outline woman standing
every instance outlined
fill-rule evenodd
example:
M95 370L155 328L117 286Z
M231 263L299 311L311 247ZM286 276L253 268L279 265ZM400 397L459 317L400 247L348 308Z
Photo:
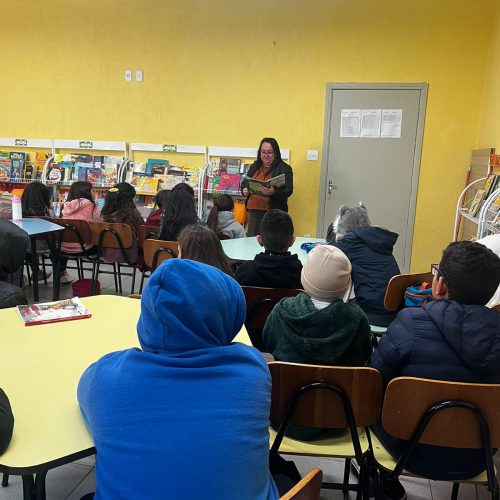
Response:
M251 194L248 188L248 181L243 181L241 186L243 196L247 197L246 205L249 215L247 232L248 236L256 236L259 232L261 219L267 210L272 209L278 209L288 212L287 198L293 194L293 172L291 166L283 162L279 146L275 138L263 138L258 149L257 159L250 167L246 176L257 180L264 181L285 173L285 183L280 187L268 187L261 186L262 195Z

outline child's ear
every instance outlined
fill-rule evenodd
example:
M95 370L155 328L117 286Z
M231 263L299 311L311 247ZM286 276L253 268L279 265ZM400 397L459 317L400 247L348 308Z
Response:
M290 240L288 246L289 247L291 247L295 241L296 238L295 235L293 235Z
M257 242L258 242L260 246L264 247L264 244L260 235L258 235L256 236Z

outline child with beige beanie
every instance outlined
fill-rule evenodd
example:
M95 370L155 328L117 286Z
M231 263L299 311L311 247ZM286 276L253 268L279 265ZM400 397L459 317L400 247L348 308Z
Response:
M310 252L301 274L301 280L304 291L297 296L283 299L276 305L267 320L263 333L264 346L277 360L300 363L327 365L360 366L366 363L371 353L370 326L368 320L359 306L347 302L351 288L351 263L345 254L338 248L327 245L319 245Z

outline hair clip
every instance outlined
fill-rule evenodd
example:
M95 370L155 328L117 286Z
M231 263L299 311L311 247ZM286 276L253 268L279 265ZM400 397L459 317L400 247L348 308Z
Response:
M112 188L111 189L110 187L109 192L114 192L112 193L117 192L120 190L118 188L114 187Z

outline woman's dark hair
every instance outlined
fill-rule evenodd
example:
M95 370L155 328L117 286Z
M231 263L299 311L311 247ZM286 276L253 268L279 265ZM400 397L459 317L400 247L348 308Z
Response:
M216 233L210 229L197 224L193 224L185 227L179 235L178 241L182 259L190 259L210 265L219 269L230 276L234 276L231 269L226 256L223 251L221 243Z
M228 211L232 211L234 207L234 201L230 195L225 194L214 198L213 202L213 206L209 214L207 219L207 223L208 227L217 233L218 220L218 216L219 212Z
M67 201L71 201L82 198L91 201L95 206L95 202L91 191L92 189L92 183L85 181L77 181L72 184L69 192L67 197Z
M119 219L123 219L133 211L136 207L134 202L134 198L136 193L135 189L129 184L125 182L117 184L109 190L105 198L104 206L101 211L101 214L111 214L116 212Z
M198 219L196 212L194 198L187 190L174 188L171 193L167 206L165 209L159 237L162 240L173 241L177 241L178 236L182 229L190 224L195 224Z
M263 143L269 143L273 149L274 155L273 163L271 164L271 168L273 168L282 161L281 153L280 148L276 139L267 137L262 139L259 145L257 156L256 165L257 163L259 169L262 164L261 155L261 151Z
M33 182L26 185L21 198L22 210L23 216L46 216L50 215L50 193L48 188L40 182Z
M163 210L165 210L169 202L172 190L160 190L155 196L155 207L157 207Z
M195 193L193 188L188 184L184 182L182 182L177 184L173 187L172 191L182 190L190 194L193 198L195 197Z

